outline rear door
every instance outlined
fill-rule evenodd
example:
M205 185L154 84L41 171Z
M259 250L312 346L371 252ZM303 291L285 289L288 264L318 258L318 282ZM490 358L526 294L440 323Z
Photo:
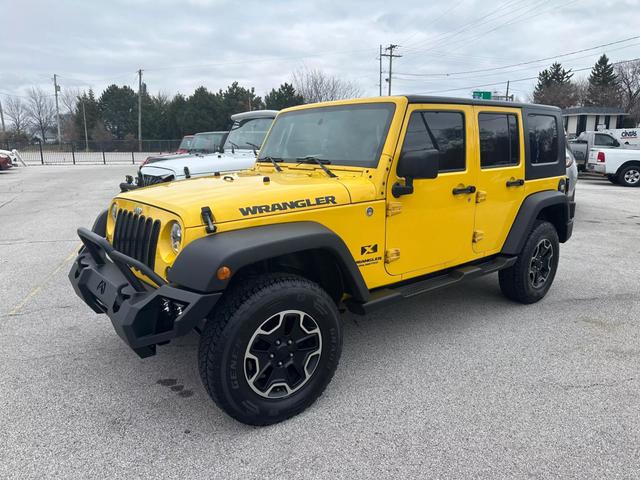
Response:
M473 250L478 254L489 255L500 250L524 198L525 170L525 151L522 116L520 108L486 107L475 106L473 111L477 120L478 136L478 145L476 162L479 167L477 183L475 222L473 238Z

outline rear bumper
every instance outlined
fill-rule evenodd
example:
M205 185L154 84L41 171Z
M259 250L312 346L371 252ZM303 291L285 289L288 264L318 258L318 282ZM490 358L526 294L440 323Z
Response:
M599 173L604 175L606 172L606 165L602 163L587 163L586 168L587 172Z
M168 342L172 339L187 334L208 314L223 293L201 294L170 286L145 265L113 249L106 239L82 227L78 233L84 245L77 257L69 273L69 279L77 295L91 308L97 313L104 313L109 317L118 335L142 358L155 354L156 345ZM130 270L134 267L160 286L155 288L141 281Z

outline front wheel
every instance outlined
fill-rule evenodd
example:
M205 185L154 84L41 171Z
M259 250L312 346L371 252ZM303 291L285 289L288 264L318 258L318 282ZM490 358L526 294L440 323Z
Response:
M341 353L342 337L338 310L328 294L316 284L302 277L289 274L268 274L244 281L228 293L221 306L206 323L199 345L199 369L204 386L217 405L232 417L246 424L265 425L276 423L300 413L314 402L322 393L334 374Z
M640 186L640 166L636 165L631 165L626 167L620 171L617 177L618 183L624 186L631 187L636 187Z
M554 280L558 265L559 257L559 241L556 229L552 224L546 221L537 221L534 226L516 262L513 266L499 272L499 282L501 290L507 298L526 304L534 303L540 300L545 296Z

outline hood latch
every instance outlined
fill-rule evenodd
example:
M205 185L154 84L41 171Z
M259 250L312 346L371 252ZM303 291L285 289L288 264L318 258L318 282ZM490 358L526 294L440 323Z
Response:
M213 215L211 209L207 206L201 208L201 215L203 220L205 224L205 229L207 233L212 234L216 232L217 228L213 222Z

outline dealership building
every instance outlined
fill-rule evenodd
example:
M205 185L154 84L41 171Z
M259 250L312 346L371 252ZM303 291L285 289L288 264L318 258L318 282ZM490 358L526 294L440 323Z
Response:
M604 129L611 129L622 128L624 117L628 115L623 109L616 107L573 107L564 109L562 113L564 120L564 125L568 138L574 138L584 131L592 131Z

